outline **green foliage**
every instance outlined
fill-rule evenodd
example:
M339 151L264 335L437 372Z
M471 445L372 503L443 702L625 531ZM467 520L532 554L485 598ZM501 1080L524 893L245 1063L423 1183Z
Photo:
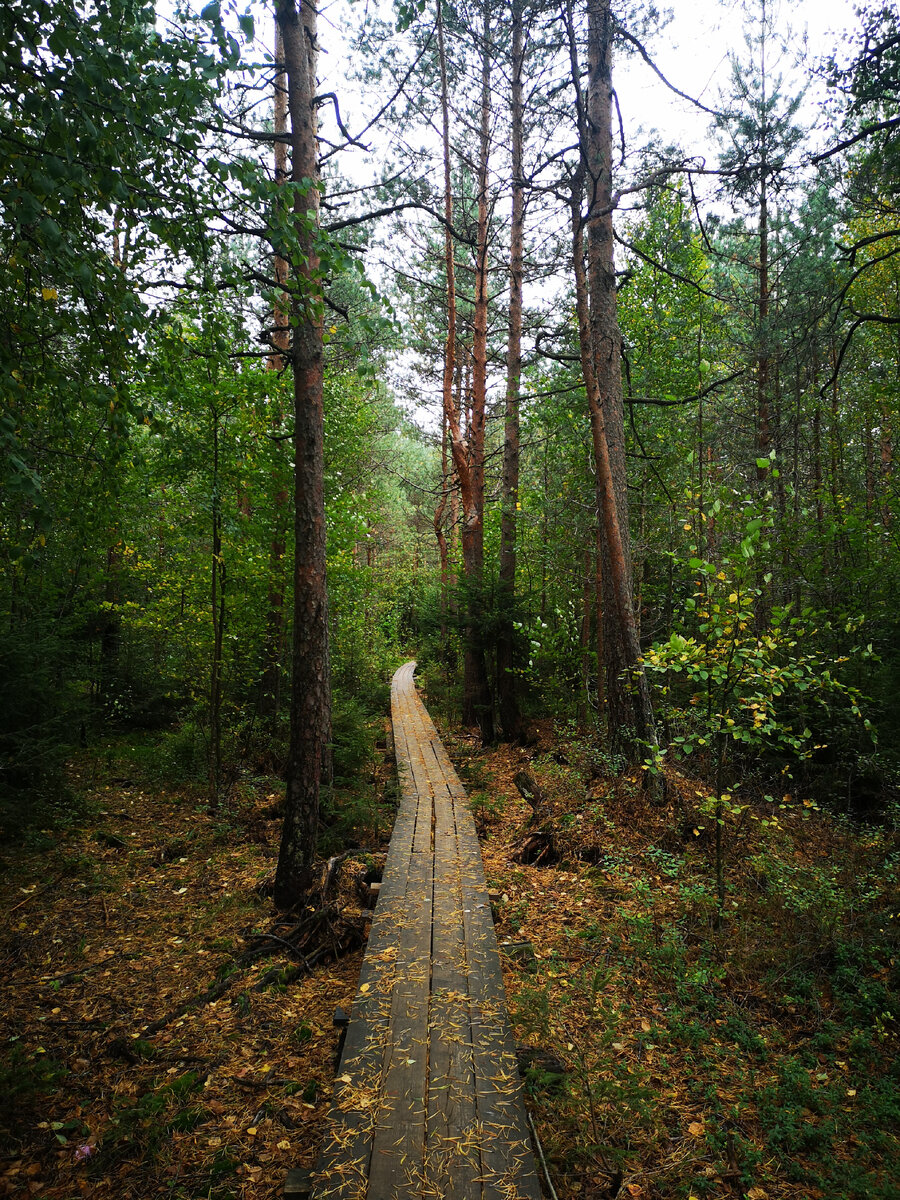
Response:
M644 654L645 670L660 680L661 714L671 731L669 744L678 759L699 751L714 761L718 780L733 756L763 753L784 758L788 767L824 748L814 741L813 727L824 728L837 712L848 711L870 730L860 706L863 701L857 689L842 682L834 670L848 660L834 660L818 639L812 611L794 616L789 608L771 608L766 591L771 575L756 584L754 560L763 543L764 519L751 515L736 553L715 564L694 556L685 564L676 562L679 572L690 577L695 589L684 601L685 621L697 634L672 633L666 642L656 644Z

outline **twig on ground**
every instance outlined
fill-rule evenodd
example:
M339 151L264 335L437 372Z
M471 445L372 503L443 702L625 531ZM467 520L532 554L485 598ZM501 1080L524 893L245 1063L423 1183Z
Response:
M60 874L43 887L35 890L28 894L24 899L20 901L9 910L7 916L10 916L24 906L31 900L44 894L52 888L63 878L63 874Z
M551 1200L559 1200L558 1196L553 1186L541 1143L531 1114L526 1110L526 1116L547 1186L550 1194Z

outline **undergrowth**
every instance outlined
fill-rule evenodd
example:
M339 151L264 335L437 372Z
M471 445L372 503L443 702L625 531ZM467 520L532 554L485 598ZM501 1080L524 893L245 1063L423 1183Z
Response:
M497 902L499 940L529 938L535 955L507 957L507 986L518 1039L561 1062L542 1073L529 1067L528 1090L560 1196L678 1198L744 1196L754 1200L896 1200L900 1193L900 959L898 835L893 825L861 826L802 805L760 803L728 813L725 909L717 903L711 823L699 820L693 797L705 790L682 776L671 779L669 809L651 807L634 779L610 771L595 749L553 737L527 764L549 799L541 810L511 821L512 776L525 758L508 750L480 752L456 746L464 772L479 782L478 814L486 829L485 856ZM510 849L535 823L552 832L559 862L551 868L510 863Z

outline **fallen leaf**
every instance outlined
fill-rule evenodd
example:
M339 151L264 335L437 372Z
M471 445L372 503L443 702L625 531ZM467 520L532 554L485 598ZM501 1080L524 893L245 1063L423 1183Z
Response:
M698 1122L693 1122L688 1125L688 1131L691 1136L698 1137L702 1136L704 1133L704 1126Z

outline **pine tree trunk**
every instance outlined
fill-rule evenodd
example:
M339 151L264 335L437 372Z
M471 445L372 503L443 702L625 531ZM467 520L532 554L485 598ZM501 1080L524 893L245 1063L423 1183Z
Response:
M634 761L656 746L655 726L647 679L642 666L639 637L634 611L625 466L624 409L621 373L621 336L617 321L612 219L612 89L611 66L613 23L609 0L588 0L588 85L586 103L579 102L579 132L582 150L581 165L572 200L573 261L582 367L589 407L603 541L603 639L606 670L606 704L611 744ZM587 187L587 218L588 264L585 272L581 204L582 190ZM570 19L570 50L576 87L580 75Z
M446 411L446 407L442 414L442 430L441 463L442 471L441 498L435 510L433 521L433 526L439 550L441 591L440 596L441 628L441 646L446 649L449 575L449 556L447 539L444 524L446 511L449 499L451 482L448 458L448 441Z
M305 3L299 16L294 0L277 0L276 16L283 37L291 133L291 179L294 184L310 181L307 191L296 193L297 230L303 264L292 300L291 320L296 322L291 350L294 388L294 491L295 517L294 612L290 741L287 769L285 818L273 896L278 907L289 907L301 901L312 885L317 835L320 787L330 736L330 690L324 506L322 289L314 232L318 224L316 81L316 9Z
M465 436L461 427L462 395L457 404L452 394L453 362L446 349L443 397L453 460L459 481L461 512L461 540L467 599L464 675L463 723L478 725L485 743L493 740L493 710L485 660L482 626L484 474L484 447L486 408L487 314L487 240L488 224L487 181L490 141L490 60L488 4L485 0L482 63L481 121L478 181L478 228L476 246L471 408ZM438 9L438 46L442 78L443 138L445 198L445 253L448 287L448 349L452 335L455 347L455 290L453 282L453 247L448 214L452 214L450 184L450 156L447 87L442 18Z
M268 606L263 656L263 668L260 691L260 713L271 719L277 715L280 705L283 643L284 638L285 556L290 499L289 489L277 479L273 498L274 512L273 531L269 554L267 601ZM281 373L289 358L290 348L288 298L283 290L276 298L273 307L272 352L267 361L267 369ZM274 89L274 112L273 131L278 139L288 133L288 97L286 76L282 68L276 75ZM284 140L276 140L274 150L276 183L283 184L288 178L288 147ZM282 289L287 285L288 263L279 253L274 254L274 277ZM277 64L284 64L284 48L280 25L276 24L275 60ZM279 430L284 422L280 400L272 417L272 427Z
M437 33L441 86L442 138L444 185L444 240L447 305L447 332L445 342L442 387L442 498L434 517L434 527L440 550L442 598L442 640L446 642L446 610L449 581L449 556L443 521L449 494L453 492L451 499L451 540L454 536L457 517L455 500L456 495L452 485L452 472L447 459L448 436L451 422L458 412L454 400L454 378L459 376L459 367L456 349L456 295L454 249L452 231L453 204L451 175L448 84L442 8L442 0L437 0Z
M524 216L523 139L524 110L523 85L524 46L522 0L512 0L512 62L511 114L512 166L512 215L510 237L510 285L506 399L501 507L501 531L499 569L499 594L500 620L496 645L498 703L500 722L506 741L521 741L524 731L518 700L513 619L515 600L516 548L520 445L519 406L521 363Z
M211 588L210 596L213 639L209 690L210 720L209 761L210 809L217 809L223 793L222 764L222 695L223 654L226 613L226 587L227 577L222 542L222 518L219 471L220 461L219 443L220 431L220 413L214 407L211 411L213 452L212 471L212 527Z

